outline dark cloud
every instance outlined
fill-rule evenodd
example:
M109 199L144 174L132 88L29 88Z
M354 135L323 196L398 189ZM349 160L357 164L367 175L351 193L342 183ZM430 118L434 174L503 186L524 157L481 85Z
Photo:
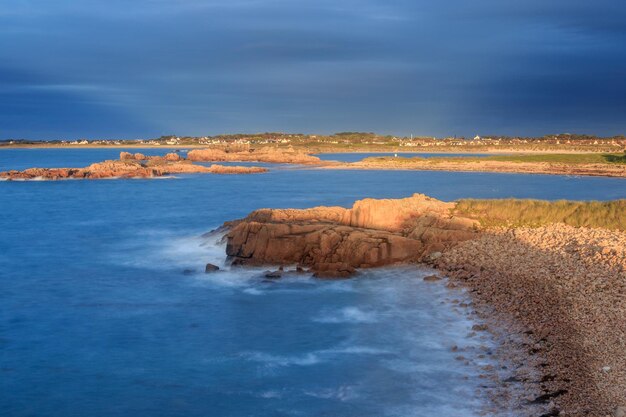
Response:
M34 0L3 7L0 11L0 61L1 137L149 136L172 132L198 135L225 132L276 130L314 132L366 130L397 134L472 135L476 133L533 134L575 130L607 135L624 133L626 82L625 26L626 6L614 1L601 0L594 2L571 0L508 2L493 0L428 2L411 0L229 0L138 0L131 2L119 0L48 1Z

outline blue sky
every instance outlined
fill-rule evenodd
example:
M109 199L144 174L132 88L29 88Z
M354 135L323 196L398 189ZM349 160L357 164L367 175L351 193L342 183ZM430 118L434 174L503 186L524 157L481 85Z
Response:
M0 138L122 138L271 131L330 133L340 131L369 131L400 135L463 135L486 134L531 135L566 132L612 135L626 133L626 2L611 0L525 0L516 2L497 0L444 0L437 2L417 0L77 0L6 0L0 7Z

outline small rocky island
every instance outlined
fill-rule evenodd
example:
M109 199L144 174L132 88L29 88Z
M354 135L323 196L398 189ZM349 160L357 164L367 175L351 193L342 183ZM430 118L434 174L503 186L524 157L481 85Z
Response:
M323 278L344 278L355 274L358 269L402 263L425 263L439 270L439 275L427 277L429 281L445 277L448 288L466 288L473 299L472 308L485 322L477 331L489 330L501 341L505 368L514 369L514 376L502 381L494 369L491 376L504 391L512 384L520 385L516 395L521 416L527 404L542 405L546 415L599 416L626 416L626 200L603 202L583 202L520 200L461 200L450 204L416 193L410 198L394 200L367 199L356 202L352 208L322 207L301 210L289 209L260 209L245 218L226 223L227 254L235 265L296 265ZM502 399L504 392L494 392L494 402ZM271 278L281 278L278 271Z
M262 147L258 148L242 147L241 149L228 147L224 149L218 148L195 149L188 152L187 159L191 161L217 162L224 161L253 162L275 163L298 164L320 164L321 160L317 157L309 154L301 150L295 150L291 147L284 148L272 147Z

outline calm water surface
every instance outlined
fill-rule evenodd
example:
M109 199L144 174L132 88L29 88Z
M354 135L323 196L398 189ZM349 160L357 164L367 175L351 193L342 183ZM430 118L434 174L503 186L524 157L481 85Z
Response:
M433 416L438 415L477 416L483 400L474 393L481 383L474 370L455 360L451 345L475 347L490 341L466 338L472 322L444 301L453 296L440 284L426 284L420 278L429 271L412 268L390 268L365 272L361 278L342 281L321 281L299 276L271 283L263 281L261 270L226 271L207 276L200 272L207 261L224 265L223 247L199 235L259 207L308 207L316 205L348 205L363 197L396 198L419 192L447 200L465 197L514 197L589 199L626 198L626 182L616 179L498 174L427 172L335 171L278 168L264 175L233 176L191 175L172 179L35 182L0 182L0 416ZM7 169L34 166L80 166L116 156L120 150L38 150L0 151L0 168ZM199 272L183 276L184 268Z

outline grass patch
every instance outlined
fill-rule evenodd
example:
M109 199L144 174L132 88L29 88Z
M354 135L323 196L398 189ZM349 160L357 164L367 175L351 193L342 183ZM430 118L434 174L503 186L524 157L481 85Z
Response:
M626 154L610 154L588 153L582 154L538 154L516 155L497 155L485 157L488 160L515 162L545 162L571 164L585 164L596 163L603 164L607 163L626 164Z
M626 200L618 200L603 202L594 201L588 202L569 201L563 200L553 202L540 200L504 199L485 200L471 199L458 200L455 210L457 214L476 219L485 227L495 227L499 226L514 227L526 226L537 227L554 223L562 223L576 227L602 228L626 231Z
M626 164L626 153L619 154L617 153L606 154L596 153L584 153L580 154L530 154L508 155L475 156L461 157L448 157L444 156L427 158L419 157L367 157L362 162L405 164L426 161L433 164L444 162L450 162L461 163L465 162L494 161L519 163L528 162L534 163L539 162L570 164Z

